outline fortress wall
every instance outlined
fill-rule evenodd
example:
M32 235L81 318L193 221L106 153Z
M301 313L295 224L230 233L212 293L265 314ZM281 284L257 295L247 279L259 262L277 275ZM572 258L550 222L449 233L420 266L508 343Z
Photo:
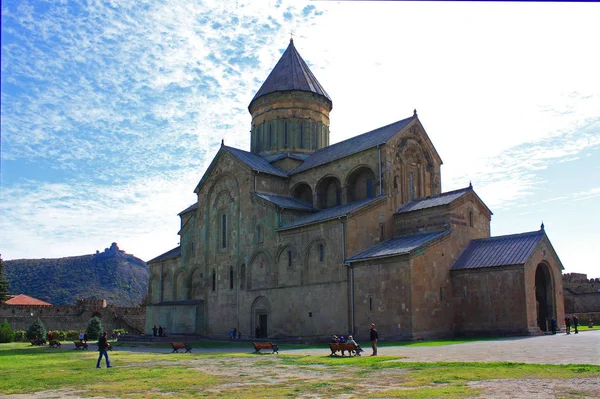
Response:
M106 306L106 301L100 300L100 303L80 302L74 306L31 306L9 305L4 304L0 305L0 321L7 320L14 330L27 330L38 316L44 323L48 330L59 330L63 331L74 330L85 330L94 314L99 313L105 330L111 331L120 327L130 331L140 325L142 330L145 323L146 313L144 307L126 307ZM81 306L83 305L94 305L92 306ZM105 306L101 306L103 301Z

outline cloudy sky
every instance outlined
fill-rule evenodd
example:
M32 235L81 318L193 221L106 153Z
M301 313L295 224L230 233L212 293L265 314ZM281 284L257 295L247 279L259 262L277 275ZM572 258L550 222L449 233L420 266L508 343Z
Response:
M466 187L470 182L493 212L492 235L538 230L542 222L567 272L583 272L600 278L600 263L592 250L600 241L600 101L599 4L368 2L234 1L92 1L81 4L69 1L7 0L2 2L0 251L3 259L57 257L94 253L116 241L122 249L146 261L178 245L179 212L195 201L193 190L224 139L227 145L249 150L250 117L247 106L293 36L296 47L332 98L331 139L333 143L412 115L415 109L444 162L442 174L443 191Z

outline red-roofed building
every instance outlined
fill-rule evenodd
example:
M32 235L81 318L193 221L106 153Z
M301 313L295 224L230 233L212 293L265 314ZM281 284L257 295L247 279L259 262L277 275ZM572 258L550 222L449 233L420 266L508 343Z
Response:
M8 305L23 306L53 306L50 303L34 298L24 294L17 295L11 295L11 298L4 303Z

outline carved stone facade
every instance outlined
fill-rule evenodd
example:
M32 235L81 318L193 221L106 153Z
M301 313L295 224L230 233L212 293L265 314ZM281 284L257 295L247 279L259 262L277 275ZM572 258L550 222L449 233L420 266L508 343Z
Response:
M291 45L249 106L252 117L251 152L222 146L196 188L197 202L181 213L180 246L150 261L150 286L146 331L159 324L172 333L189 333L220 338L234 328L246 335L274 338L321 339L334 333L351 334L366 340L370 323L375 322L383 338L416 339L479 332L535 334L544 329L546 317L563 318L561 265L544 231L490 238L491 213L471 187L451 192L441 193L441 160L415 112L410 117L337 144L329 145L329 113L333 103ZM495 245L492 255L508 251L505 257L474 259L481 246ZM294 63L305 72L299 75L284 68Z

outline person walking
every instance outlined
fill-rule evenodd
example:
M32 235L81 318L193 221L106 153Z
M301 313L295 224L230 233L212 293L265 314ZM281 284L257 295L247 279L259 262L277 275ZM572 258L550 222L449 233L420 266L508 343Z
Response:
M79 339L82 344L84 341L84 334L82 330L79 335Z
M107 333L105 330L103 334L100 338L98 342L98 347L99 355L96 368L101 368L101 365L100 367L102 356L106 357L105 358L107 368L111 368L110 360L108 354L108 350L109 346L107 337Z
M566 330L566 334L570 334L571 320L568 316L565 316L565 322Z
M573 325L574 329L574 333L577 334L578 334L578 323L579 325L578 319L576 315L573 315L572 320Z
M152 329L153 333L154 338L155 337L157 336L157 332L158 330L155 324Z
M370 339L372 347L373 352L371 356L377 356L377 348L378 336L378 332L375 328L375 324L373 323L372 322L370 329Z
M158 336L161 337L163 336L163 329L162 325L159 325L158 332Z

